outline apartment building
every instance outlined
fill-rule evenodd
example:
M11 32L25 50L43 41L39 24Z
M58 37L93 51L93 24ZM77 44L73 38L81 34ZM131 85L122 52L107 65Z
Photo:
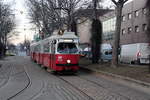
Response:
M146 7L146 1L148 0L133 0L133 1L128 3L124 5L122 13L122 23L120 35L120 45L136 43L150 43L150 33L147 32L148 26L148 19L147 21L148 13L148 9ZM115 32L115 26L114 26L116 22L115 11L113 11L104 15L101 19L102 19L103 27L103 41L104 43L108 43L112 44L114 32Z
M150 33L147 32L148 23L147 19L148 9L145 7L146 3L147 0L134 0L124 5L122 13L122 23L120 35L120 45L136 43L150 43ZM108 43L112 45L113 41L113 37L115 32L115 27L116 21L115 10L108 10L107 12L103 13L100 14L99 19L101 20L103 27L103 31L102 42L104 43ZM80 16L80 20L77 21L81 22L83 22L82 23L78 25L78 34L80 38L80 43L82 44L86 43L90 43L91 31L91 23L92 23L91 19L86 15L91 16L92 14L93 13L89 13L87 14L83 12L84 14L84 16ZM83 15L82 13L81 15Z
M122 16L122 24L120 36L120 45L126 44L137 43L149 43L150 41L149 33L150 35L150 33L147 32L148 22L147 18L148 10L145 6L147 0L133 0L133 1L125 5L124 5Z

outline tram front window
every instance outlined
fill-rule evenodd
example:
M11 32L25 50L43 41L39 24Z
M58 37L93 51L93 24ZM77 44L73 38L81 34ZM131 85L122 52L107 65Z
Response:
M58 46L57 52L60 53L66 53L64 54L69 53L77 53L78 51L77 47L76 47L75 43L59 43Z

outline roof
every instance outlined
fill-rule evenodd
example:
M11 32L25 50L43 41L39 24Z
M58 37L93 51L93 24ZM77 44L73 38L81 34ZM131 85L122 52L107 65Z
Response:
M35 42L31 44L32 46L37 45L43 42L46 42L46 40L59 39L78 39L78 38L75 34L74 32L64 32L64 34L62 35L54 34L51 36L47 38L46 38L43 40L36 42Z
M87 17L92 18L93 16L93 9L80 9L76 11L75 14L77 17ZM98 16L102 16L107 13L112 11L114 10L108 9L97 9L97 12Z
M63 39L67 39L65 38L69 39L70 38L74 38L78 39L78 38L75 34L74 32L64 32L64 34L63 35L55 34L54 34L47 39L54 39L52 38L56 39L60 38Z
M108 20L108 19L116 17L116 13L115 10L113 10L109 12L100 17L101 20L104 21Z

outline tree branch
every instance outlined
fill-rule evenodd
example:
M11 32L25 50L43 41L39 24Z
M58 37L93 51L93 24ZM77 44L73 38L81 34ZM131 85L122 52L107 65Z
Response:
M117 5L117 2L114 0L110 0L116 5Z
M125 3L129 0L124 0L124 4Z

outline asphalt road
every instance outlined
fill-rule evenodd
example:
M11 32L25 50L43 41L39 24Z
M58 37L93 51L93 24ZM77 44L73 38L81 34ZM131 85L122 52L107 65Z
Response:
M0 61L0 64L2 64L2 67L0 67L0 100L150 100L150 89L133 84L133 83L121 81L118 79L113 79L107 76L105 76L98 74L93 73L89 71L84 70L80 70L77 74L73 75L57 75L48 72L35 63L31 61L29 57L25 57L21 56L22 57L16 56L12 57L9 57L2 61Z

